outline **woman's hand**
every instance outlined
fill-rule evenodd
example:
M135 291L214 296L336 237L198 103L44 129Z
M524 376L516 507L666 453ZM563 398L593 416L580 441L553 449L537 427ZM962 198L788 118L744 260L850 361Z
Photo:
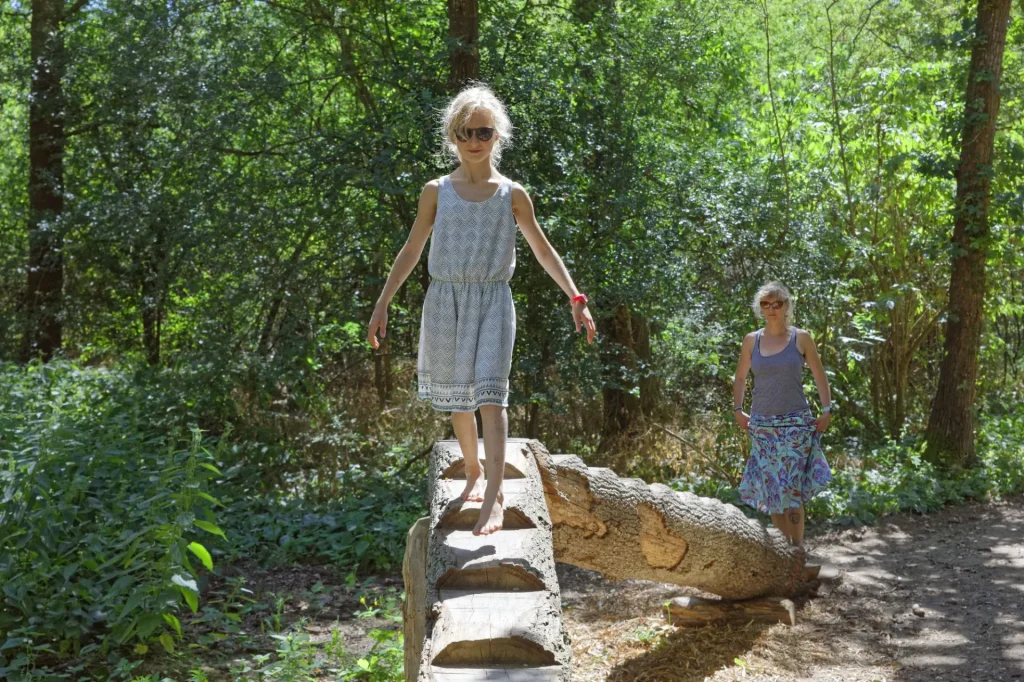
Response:
M595 325L592 316L585 303L583 301L572 304L572 312L577 334L581 331L581 328L585 328L587 332L587 337L588 343L593 343L596 331Z
M749 426L750 416L746 413L741 410L736 410L734 413L738 426L743 430L748 430Z
M831 417L831 413L825 412L818 417L816 421L816 432L823 433L827 429L830 423Z
M369 323L369 328L367 340L375 351L380 348L380 343L377 338L376 333L379 329L382 340L386 335L386 330L388 319L388 314L387 305L378 303L374 310Z

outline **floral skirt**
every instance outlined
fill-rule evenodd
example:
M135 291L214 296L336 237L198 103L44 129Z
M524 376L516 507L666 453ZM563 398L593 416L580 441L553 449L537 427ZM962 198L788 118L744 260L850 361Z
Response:
M811 499L831 481L832 475L821 448L821 433L816 431L816 422L809 409L782 415L751 414L749 428L752 443L750 456L739 489L739 494L742 501L764 513L777 514L799 507Z

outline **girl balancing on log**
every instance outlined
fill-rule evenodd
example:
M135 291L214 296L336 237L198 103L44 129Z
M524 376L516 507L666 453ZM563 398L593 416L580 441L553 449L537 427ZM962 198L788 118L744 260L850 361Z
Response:
M437 410L449 412L464 457L467 480L462 499L483 502L473 534L490 534L502 528L503 519L501 488L508 426L507 415L510 367L516 328L515 311L509 281L514 271L517 227L521 230L538 261L568 297L577 333L585 327L588 341L592 344L596 330L584 295L577 290L562 261L539 227L530 198L521 185L501 175L497 169L501 154L511 141L512 127L503 104L486 86L476 85L462 90L447 106L442 119L443 149L448 159L459 165L451 174L427 183L420 196L417 215L405 245L400 250L369 322L368 341L375 350L380 346L376 334L386 335L389 302L416 265L429 235L433 234L427 262L431 281L424 300L418 355L418 394ZM486 487L481 477L474 410L480 409L486 462Z
M750 432L751 452L739 489L740 499L763 513L769 513L773 523L794 546L802 545L804 530L804 504L825 487L831 479L830 468L821 450L821 435L829 425L832 408L828 381L814 342L808 332L791 325L793 306L789 290L779 282L770 282L759 289L753 300L754 312L765 320L765 327L744 337L733 385L736 422ZM805 362L809 367L816 383L822 408L820 417L814 419L803 391L801 371ZM754 374L754 387L750 415L743 411L746 376L751 369Z

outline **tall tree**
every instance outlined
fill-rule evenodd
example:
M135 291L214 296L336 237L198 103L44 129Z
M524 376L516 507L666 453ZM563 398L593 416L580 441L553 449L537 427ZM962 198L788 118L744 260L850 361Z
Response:
M986 290L986 261L990 231L988 223L995 129L1000 105L1000 81L1011 0L979 0L974 41L966 93L957 184L955 223L952 241L953 252L945 346L937 392L933 403L926 434L928 459L934 462L969 468L976 463L974 440L976 384L984 299Z
M25 298L26 326L23 334L21 355L24 362L38 354L48 361L63 342L60 309L63 286L63 258L59 219L63 211L64 101L62 83L64 68L64 41L62 27L65 11L63 0L31 0L30 46L32 68L29 111L29 196L27 288ZM69 15L79 10L83 3L77 3L68 11Z
M479 74L479 57L478 46L479 28L477 0L448 0L450 66L449 90L455 92L469 81L477 79Z

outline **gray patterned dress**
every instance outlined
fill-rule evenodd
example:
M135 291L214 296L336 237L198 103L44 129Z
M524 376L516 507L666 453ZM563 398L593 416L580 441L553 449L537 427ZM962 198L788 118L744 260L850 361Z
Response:
M443 411L473 411L481 405L508 406L509 378L516 327L516 317L509 282L515 268L515 244L517 229L511 206L512 183L503 178L496 193L484 202L465 201L454 190L448 175L440 179L437 206L428 261L431 282L424 300L418 355L418 393L421 398L430 400L434 408Z

